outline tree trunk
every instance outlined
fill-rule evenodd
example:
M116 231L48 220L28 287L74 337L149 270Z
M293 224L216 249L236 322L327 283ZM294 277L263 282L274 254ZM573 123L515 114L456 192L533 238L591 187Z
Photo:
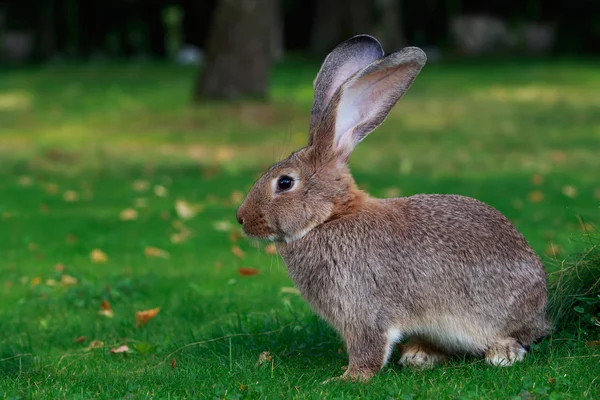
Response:
M276 9L276 0L219 0L214 15L208 41L206 63L198 79L194 94L195 100L208 99L227 99L232 100L243 96L266 97L268 90L268 79L270 66L272 59L272 45L274 13Z
M381 33L380 33L382 45L386 51L395 51L405 46L406 42L403 31L402 8L402 0L377 0L377 4L381 17L380 26Z

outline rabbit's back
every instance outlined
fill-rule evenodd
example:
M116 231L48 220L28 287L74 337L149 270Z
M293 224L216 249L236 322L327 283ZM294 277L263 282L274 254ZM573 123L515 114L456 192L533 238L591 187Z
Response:
M534 340L546 327L542 314L546 299L546 276L541 262L523 237L505 217L495 209L475 199L453 195L417 195L406 198L377 200L369 199L360 211L326 223L314 229L300 240L281 246L280 251L285 260L292 278L312 306L335 325L337 321L360 320L387 326L398 320L413 326L413 333L427 335L458 323L481 331L482 337L495 333L521 337L525 342ZM538 324L540 329L523 328Z

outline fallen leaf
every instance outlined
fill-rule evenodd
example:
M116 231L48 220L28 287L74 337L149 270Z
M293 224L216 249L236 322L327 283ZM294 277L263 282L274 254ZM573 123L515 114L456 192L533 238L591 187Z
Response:
M138 217L138 211L132 208L128 208L121 211L120 215L120 219L123 221L129 221L136 220Z
M166 197L168 193L167 189L164 186L160 185L156 185L154 188L154 194L159 197Z
M538 173L534 173L531 177L531 183L534 185L538 186L542 184L544 180L543 176L542 175Z
M138 327L146 324L157 315L160 310L160 306L159 308L156 308L148 310L143 311L139 311L135 313L136 325Z
M270 243L265 246L265 253L271 255L277 254L277 249L275 244L274 243Z
M68 190L63 193L63 199L68 202L74 202L78 200L79 198L79 197L78 193L72 190Z
M566 196L570 198L576 198L578 194L578 192L577 188L571 185L567 185L562 188L562 193Z
M232 231L229 236L229 240L233 242L237 242L242 236L240 232L238 231Z
M195 217L197 213L202 212L203 206L199 204L195 205L188 202L184 200L178 199L175 203L175 209L179 217L180 218L186 220Z
M33 180L31 177L27 176L20 176L17 181L18 185L26 187L26 186L30 186L33 184Z
M36 286L40 284L42 280L41 277L36 277L31 280L31 284L32 286Z
M108 261L108 258L106 254L102 250L98 249L95 249L91 252L90 257L93 263L104 263Z
M135 191L140 192L148 190L149 186L150 188L150 183L147 181L142 179L138 179L133 182L133 187Z
M77 338L73 341L76 343L82 343L86 341L88 339L84 336L81 336Z
M530 192L528 196L528 198L531 202L536 203L540 202L542 201L544 197L543 193L539 190L535 190L531 192Z
M282 293L295 294L300 294L299 290L294 287L282 287L281 290Z
M103 348L104 346L104 342L98 340L94 340L87 346L89 347L85 348L85 351L88 351L94 349Z
M172 357L171 362L170 364L172 369L175 369L176 367L176 365L177 363L175 358L173 358Z
M554 151L552 154L552 158L554 162L558 163L562 163L566 159L566 155L563 151L557 150L559 151Z
M238 246L233 246L232 249L233 254L240 258L244 258L245 256L245 254L243 250Z
M104 300L101 304L98 314L110 318L114 317L114 313L110 304L108 301Z
M600 346L600 340L595 340L597 341L591 341L586 343L588 347L589 346Z
M243 267L245 268L239 268L238 271L240 275L245 276L252 276L257 274L260 272L257 269L248 267Z
M58 282L54 279L47 279L45 283L47 285L45 286L54 287L58 285Z
M144 250L145 255L149 257L169 258L169 253L164 250L151 246L147 246Z
M55 265L55 271L59 273L62 273L64 270L64 265L61 263Z
M256 366L260 366L267 362L271 361L273 358L269 351L265 351L260 354L257 361Z
M558 245L554 244L549 244L551 245L548 245L545 251L545 254L552 257L556 258L560 255L561 251L561 249Z
M126 353L130 351L129 347L126 345L122 345L116 348L112 348L110 349L110 353Z
M242 192L240 191L235 191L231 193L230 200L231 198L232 203L236 204L240 204L243 200L244 196Z
M59 186L57 184L53 183L47 183L44 188L45 192L52 195L57 194L59 190Z
M218 221L213 224L215 230L223 232L227 232L231 230L232 226L231 222L224 220L226 221Z
M61 283L66 286L72 285L76 285L78 282L79 281L75 278L71 276L67 275L62 275L61 279Z

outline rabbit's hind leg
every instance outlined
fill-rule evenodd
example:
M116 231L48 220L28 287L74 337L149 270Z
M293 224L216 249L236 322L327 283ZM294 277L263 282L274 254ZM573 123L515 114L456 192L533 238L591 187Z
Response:
M401 352L401 356L399 362L400 365L412 367L425 368L430 368L437 364L443 363L448 359L447 355L435 346L421 339L416 338L400 346Z
M500 366L504 367L513 365L515 362L523 360L526 350L513 338L504 338L493 341L486 351L486 360L488 364L495 366Z

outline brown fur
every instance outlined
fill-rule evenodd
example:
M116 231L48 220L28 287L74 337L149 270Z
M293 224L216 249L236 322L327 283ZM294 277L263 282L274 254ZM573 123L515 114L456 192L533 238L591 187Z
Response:
M424 62L420 53L413 49L374 61L347 79L333 95L315 94L315 101L329 101L328 105L316 104L312 110L325 110L320 118L313 113L309 145L273 166L252 188L236 214L247 235L275 240L292 279L308 303L340 333L345 342L350 360L344 379L369 379L387 362L392 344L403 337L418 338L419 347L411 346L413 352L435 349L438 359L444 359L439 352L486 355L491 364L508 365L523 356L523 348L548 332L549 324L546 315L546 274L540 261L525 239L501 213L478 200L456 195L418 195L406 198L376 199L357 189L346 163L353 146L381 122L393 104L408 88ZM291 191L277 193L273 185L281 175L293 176L296 184ZM346 44L343 51L351 53L376 44L361 38L356 44ZM358 122L349 133L336 131L338 117ZM378 106L374 113L365 108L357 117L344 104L362 104ZM330 94L331 89L318 78L336 74L320 72L315 85ZM508 364L497 363L498 354L505 354ZM369 54L378 54L378 49L371 49ZM337 54L332 60L344 58Z

